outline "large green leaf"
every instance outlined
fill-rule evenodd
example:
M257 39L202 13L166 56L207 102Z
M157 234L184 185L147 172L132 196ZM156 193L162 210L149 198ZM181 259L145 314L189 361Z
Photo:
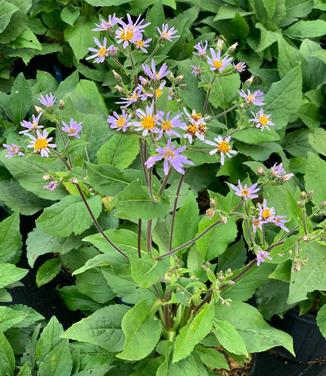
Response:
M144 301L137 304L128 312L125 315L122 322L122 329L125 336L125 341L122 352L116 356L121 359L132 360L134 361L142 359L149 355L154 349L160 337L162 329L162 325L160 321L154 318L150 307L146 301Z
M296 303L306 299L308 293L317 290L323 291L326 290L326 275L324 271L324 268L326 261L325 245L315 242L310 243L301 251L300 256L305 261L300 270L296 270L293 266L291 273L291 278L289 291L288 304Z
M308 153L307 166L306 173L304 177L306 190L309 191L313 191L312 201L315 205L319 205L321 201L325 201L326 197L326 176L325 174L326 162L315 154L311 153Z
M289 70L290 70L296 66L301 62L303 58L301 54L298 49L286 41L286 39L281 36L279 36L278 41L278 56L277 65L281 78L285 76Z
M228 351L234 354L243 355L247 355L247 350L243 339L239 333L236 329L230 322L224 320L214 319L214 325L213 332L221 345Z
M20 73L15 80L12 88L10 96L9 107L10 118L17 126L20 121L24 119L24 118L31 106L32 102L32 95L30 86L28 82L24 77L23 73Z
M316 317L318 328L319 326L320 331L326 340L326 304L324 304L319 310L317 314L317 319Z
M220 255L227 249L228 245L234 241L237 235L237 227L234 219L230 218L226 224L218 224L215 228L211 230L200 239L196 241L196 247L204 259L209 261ZM214 222L205 216L201 220L199 224L198 234L202 232Z
M115 204L116 210L117 208L116 216L120 218L133 220L144 219L151 219L165 216L169 210L169 200L168 196L164 194L160 198L152 199L149 194L147 187L141 185L139 182L135 181L130 184L121 192L116 197Z
M44 262L38 269L36 275L36 285L39 287L43 286L43 285L48 283L54 279L59 273L61 271L62 263L61 265L61 260L58 258L53 258Z
M100 309L91 315L74 324L68 329L65 332L62 336L63 338L67 338L100 346L110 352L116 352L121 351L123 347L124 337L121 327L121 323L124 315L130 308L124 305L119 305L111 305Z
M37 220L37 227L46 233L50 235L61 237L66 237L72 234L78 235L88 229L93 223L91 218L84 204L80 198L76 196L68 196L60 201L45 209L41 215ZM101 200L99 196L93 196L87 200L88 203L95 217L98 218L101 212L102 206Z
M20 219L18 213L15 213L10 216L1 222L0 223L0 262L5 262L13 260L19 253L21 251L22 243L20 232Z
M13 4L4 0L1 0L0 3L0 33L4 31L8 25L10 21L13 14L19 10L20 9Z
M103 195L108 195L113 196L117 194L129 185L131 182L140 178L140 173L136 170L132 170L120 171L120 169L112 165L106 164L94 165L96 164L87 163L87 170L89 179L92 186L98 192Z
M181 329L176 339L174 349L173 359L173 363L177 362L184 359L190 355L197 344L210 333L213 325L214 315L214 303L212 302L205 305L195 317Z
M214 107L218 108L222 108L224 109L228 107L236 97L238 95L238 91L240 86L240 78L239 74L233 74L228 76L222 77L218 77L214 82L211 94L209 97L209 101Z
M288 71L288 72L280 81L273 83L265 98L266 104L265 111L271 114L276 129L284 128L287 124L291 115L297 112L301 105L302 101L302 75L300 66L297 66Z
M262 131L258 129L252 128L248 128L250 129L244 129L236 133L235 133L233 137L237 140L241 141L248 144L255 144L253 145L259 144L257 145L262 144L274 141L278 141L280 138L279 134L274 130L273 129L269 130Z
M292 337L290 335L277 329L273 328L269 325L267 323L257 309L245 303L234 301L229 307L225 305L220 305L216 306L216 318L219 320L225 320L231 323L235 327L242 337L246 346L247 351L251 353L256 352L261 352L277 346L283 346L293 354L294 354Z
M28 272L28 270L16 267L15 265L7 263L0 263L0 288L6 287L7 286L22 279Z
M301 20L292 25L286 30L285 29L285 34L291 37L296 38L313 38L320 37L326 34L326 21L320 19L318 20Z
M40 363L39 367L38 376L71 376L72 369L73 367L72 358L71 354L68 340L62 340L45 356L44 360Z
M132 135L114 134L106 143L101 146L97 153L98 162L101 164L109 164L114 166L120 169L124 169L130 166L135 159L139 152L139 137L136 135Z
M10 344L6 338L3 333L0 332L0 374L6 376L12 376L14 375L15 365L15 356L12 348Z

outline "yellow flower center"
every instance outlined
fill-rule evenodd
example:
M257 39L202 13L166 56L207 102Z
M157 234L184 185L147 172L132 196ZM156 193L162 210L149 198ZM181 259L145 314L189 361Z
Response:
M104 46L103 46L99 48L98 53L99 56L102 57L106 56L107 50Z
M164 131L166 131L171 130L173 126L172 125L171 121L170 120L166 120L162 122L162 127Z
M158 98L162 95L163 91L163 90L159 88L158 87L155 91L156 98Z
M137 39L136 44L138 47L143 47L144 45L144 41L142 40L138 40Z
M242 195L244 196L248 196L249 194L249 190L247 189L243 189L241 192Z
M266 126L269 120L267 117L268 116L262 115L258 117L260 118L258 119L260 124L263 126Z
M37 151L47 148L48 144L48 140L46 138L42 137L40 138L39 138L35 141L34 146L34 150Z
M162 32L160 37L162 38L160 39L169 39L170 35L168 32Z
M122 116L120 116L118 120L117 118L116 125L121 128L122 127L126 124L126 118Z
M222 153L226 153L230 151L231 149L230 145L228 141L221 141L217 146L218 151Z
M73 134L77 131L73 128L69 128L68 130L68 134Z
M262 211L262 218L265 220L269 218L269 216L270 218L272 214L270 209L268 208L264 209Z
M164 158L166 159L170 157L171 157L173 158L175 154L174 153L172 150L166 150L164 154Z
M129 41L133 39L134 35L134 30L130 28L126 28L128 29L122 30L120 35L121 39L125 41Z
M155 124L155 120L153 116L149 115L145 116L141 122L143 128L149 130L154 128Z
M219 60L214 60L213 63L214 68L219 69L223 66L222 62Z
M196 135L194 134L198 131L198 127L195 125L191 124L187 126L187 132L193 135Z
M204 134L206 133L206 126L203 124L199 124L198 129L199 133Z
M247 97L247 101L248 103L252 103L254 100L254 96L252 95L248 95Z
M191 114L191 118L196 121L200 120L202 116L202 114L200 113L195 113L197 112Z

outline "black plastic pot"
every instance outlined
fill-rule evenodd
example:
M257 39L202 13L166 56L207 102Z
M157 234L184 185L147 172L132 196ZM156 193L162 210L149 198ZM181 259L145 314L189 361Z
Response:
M283 320L280 320L277 324L278 328L288 333L293 337L294 347L296 355L295 359L287 350L277 347L276 352L280 355L289 359L294 359L299 362L306 362L317 361L326 362L326 341L323 336L322 336L316 323L316 317L311 314L300 316L297 308L293 308L287 312Z

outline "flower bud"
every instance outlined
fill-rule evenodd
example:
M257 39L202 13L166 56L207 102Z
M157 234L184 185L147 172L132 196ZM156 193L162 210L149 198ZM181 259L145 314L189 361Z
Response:
M226 224L228 222L228 218L225 216L221 216L220 220L222 224Z
M306 200L307 198L307 193L304 191L303 190L300 194L300 196L302 200Z
M118 85L117 85L114 87L116 91L120 93L124 93L124 88Z
M50 180L51 178L51 176L47 174L45 175L43 175L42 179L46 181Z
M38 106L34 106L37 113L38 113L42 112L42 108Z
M305 234L303 237L303 241L308 242L309 242L310 238L308 234Z
M114 70L112 70L113 75L116 80L120 82L122 81L122 79L121 75Z
M305 202L301 200L299 200L298 202L297 200L297 205L302 208L306 207L305 206Z
M64 109L65 105L64 101L61 99L59 102L59 109L62 110Z
M216 212L217 211L213 208L210 208L206 210L206 213L205 213L208 218L211 219L215 216Z
M310 201L312 199L313 195L313 190L309 191L307 193L307 199Z
M326 206L326 201L322 201L321 203L320 201L320 206L321 208L325 208Z
M233 53L236 49L238 45L238 42L237 42L233 44L229 47L229 48L227 52L229 53Z
M222 48L224 44L224 40L219 38L218 37L216 44L217 42L217 47L218 49L222 49Z
M255 76L252 75L250 78L245 81L245 84L249 86L252 84L255 77Z
M215 199L211 198L210 199L210 205L211 207L215 207L216 206L216 202Z
M264 176L265 174L263 167L259 167L257 170L257 174L260 176Z
M78 179L75 177L74 177L70 179L70 182L74 184L78 184Z
M181 74L177 76L175 80L176 83L178 83L182 82L183 78L184 80L184 75Z

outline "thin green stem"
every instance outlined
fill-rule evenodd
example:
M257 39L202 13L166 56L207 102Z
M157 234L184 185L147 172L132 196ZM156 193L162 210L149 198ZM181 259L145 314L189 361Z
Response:
M214 74L209 86L209 88L208 88L204 102L202 113L203 118L204 117L207 109L209 97L211 93L214 81L215 81L216 77L216 75Z
M142 228L142 221L140 218L138 221L138 228L137 241L137 245L138 257L141 258L141 244Z

